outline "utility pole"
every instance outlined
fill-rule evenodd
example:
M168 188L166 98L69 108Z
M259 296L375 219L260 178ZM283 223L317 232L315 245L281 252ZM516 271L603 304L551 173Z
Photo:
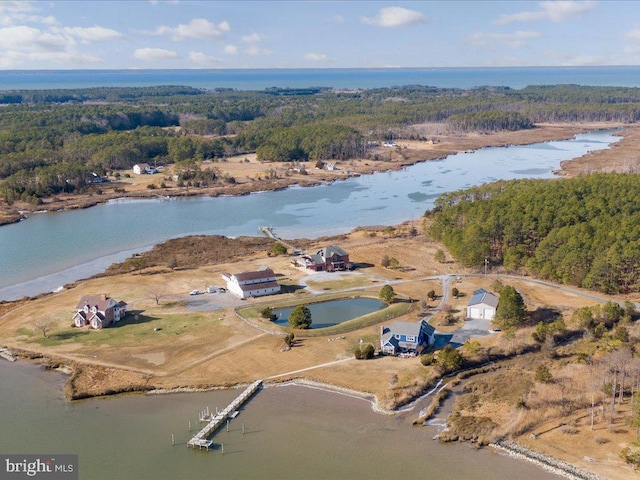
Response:
M484 264L484 275L486 278L487 274L488 258L485 257Z

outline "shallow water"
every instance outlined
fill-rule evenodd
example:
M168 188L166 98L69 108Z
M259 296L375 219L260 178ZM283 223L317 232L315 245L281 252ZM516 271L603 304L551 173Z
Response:
M449 156L445 159L417 164L400 171L380 173L308 188L296 188L234 197L190 198L171 201L155 200L122 200L86 209L33 215L27 221L0 227L0 301L54 290L66 283L98 273L104 269L105 257L112 261L122 260L136 249L142 250L169 238L192 234L257 235L260 226L271 224L283 238L313 238L347 232L358 226L371 225L394 225L407 220L420 218L440 194L500 179L527 178L551 178L562 162L608 146L621 138L608 131L598 131L580 135L570 140L504 148L488 148Z
M552 479L557 477L533 465L497 453L491 449L477 450L467 445L452 444L443 445L431 439L436 431L431 427L413 427L410 423L412 416L388 416L374 413L368 401L321 390L298 386L266 387L246 404L238 417L231 421L229 433L223 428L212 437L217 447L209 452L186 448L189 419L195 429L198 412L207 406L212 410L224 407L239 392L233 391L161 395L128 395L66 403L61 392L62 376L32 365L0 363L0 419L0 453L78 453L81 479L186 479L208 478L221 479L357 479L400 478L498 480ZM171 446L171 433L175 433L176 445Z

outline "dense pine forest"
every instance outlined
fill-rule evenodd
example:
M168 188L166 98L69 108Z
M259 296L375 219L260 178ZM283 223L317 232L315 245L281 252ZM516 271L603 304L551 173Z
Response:
M501 265L508 271L530 273L553 282L564 283L608 293L640 292L640 176L629 174L593 174L571 179L502 181L444 195L437 200L434 209L425 215L433 217L432 234L436 239L443 241L453 255L467 266L483 266L486 257L493 265Z
M421 139L419 131L410 127L426 123L439 123L450 132L489 132L532 128L538 122L614 121L632 123L640 119L640 89L559 85L529 87L518 90L502 87L485 87L466 90L417 86L351 91L337 91L326 88L289 89L272 88L262 91L206 90L177 86L0 92L0 198L10 203L18 199L38 203L39 199L63 192L84 192L97 178L142 162L160 165L174 163L186 178L198 178L201 184L218 181L213 175L206 176L197 166L203 160L220 160L233 155L256 152L260 161L292 161L367 158L369 144L390 139Z

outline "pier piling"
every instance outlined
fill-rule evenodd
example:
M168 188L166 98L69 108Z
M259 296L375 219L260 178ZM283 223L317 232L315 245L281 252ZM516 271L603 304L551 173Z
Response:
M229 417L257 391L262 386L262 381L258 380L250 385L223 410L219 412L216 407L216 415L212 415L208 414L208 407L206 410L207 415L202 415L199 420L209 422L186 443L188 447L209 449L214 442L207 438L226 421L227 425L227 431L229 431ZM243 425L243 434L244 432L244 423ZM222 445L222 450L225 448Z

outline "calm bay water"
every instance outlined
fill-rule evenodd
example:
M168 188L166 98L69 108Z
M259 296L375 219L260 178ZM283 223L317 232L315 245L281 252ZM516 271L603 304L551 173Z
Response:
M435 432L432 427L417 428L410 425L410 417L376 415L364 400L302 387L290 386L266 388L248 403L238 417L231 422L229 433L222 429L213 438L218 448L208 452L186 448L189 420L197 426L197 413L207 406L211 409L222 408L236 395L235 391L149 396L132 395L65 403L61 390L62 377L29 364L0 363L0 420L0 453L74 453L79 455L80 478L95 480L198 479L339 479L420 478L431 480L473 479L478 480L549 480L557 477L534 466L487 450L479 451L465 445L442 445L432 439ZM175 433L176 445L171 446L171 433ZM224 456L219 448L224 442Z
M229 88L240 90L261 90L271 87L302 88L317 86L336 88L361 89L411 85L424 85L449 88L471 88L479 86L506 86L517 89L530 85L571 84L598 86L612 86L637 87L640 76L640 67L634 66L618 67L513 67L491 68L397 68L375 69L234 69L170 70L0 70L0 90L23 89L44 89L130 86L135 87L162 85L180 85L206 89Z
M385 172L307 188L294 188L235 197L206 197L171 200L122 200L86 209L33 215L28 220L0 228L0 299L12 299L53 290L66 283L100 272L109 264L125 258L137 249L141 250L169 238L193 234L256 235L261 225L271 225L285 238L311 238L347 232L361 225L393 225L408 220L420 218L438 196L446 192L501 179L524 178L551 178L562 162L608 146L619 139L612 131L598 131L579 135L571 140L510 147L480 149L474 152L452 155L442 160L421 163L396 172Z

